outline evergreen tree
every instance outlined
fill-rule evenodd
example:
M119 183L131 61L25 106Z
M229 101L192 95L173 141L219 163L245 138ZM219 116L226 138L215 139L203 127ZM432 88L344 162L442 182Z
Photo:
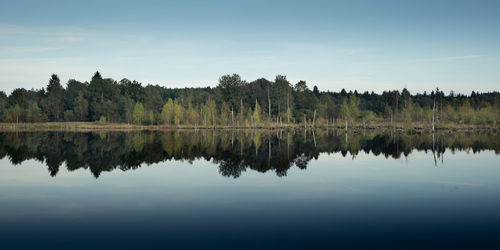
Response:
M56 74L53 74L50 79L47 88L47 106L46 106L49 116L52 121L58 121L62 117L63 107L64 89L60 83L60 80Z

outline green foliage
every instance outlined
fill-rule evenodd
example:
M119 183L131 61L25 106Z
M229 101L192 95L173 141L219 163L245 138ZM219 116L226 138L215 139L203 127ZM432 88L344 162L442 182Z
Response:
M11 122L16 122L16 123L20 122L21 119L23 114L23 110L17 103L16 105L7 109L6 112L5 117L6 115L6 121Z
M261 112L262 112L259 104L257 100L256 101L256 102L253 114L253 118L255 125L260 125L261 123L261 114L262 116Z
M3 120L5 115L5 111L7 108L8 102L8 98L4 91L0 91L0 121L2 121Z
M88 101L84 98L82 94L81 93L76 97L74 105L74 120L79 121L86 121L88 118Z
M70 122L68 121L73 121L75 120L75 116L73 111L71 110L66 110L65 112L64 110L63 117L64 115L64 120Z
M231 120L231 112L229 107L226 102L223 102L220 109L220 115L221 115L220 119L222 124L225 125L226 125L230 124Z
M179 103L177 100L174 103L174 116L173 120L176 125L182 124L180 123L183 122L183 108Z
M105 116L101 116L99 119L99 122L102 123L106 123L107 121L106 117Z
M273 124L280 122L303 123L305 119L311 122L316 112L316 124L336 124L339 119L355 125L379 122L389 123L389 121L399 125L430 124L432 120L433 106L436 102L435 118L437 126L445 126L453 124L492 126L497 126L500 121L500 93L473 93L469 96L453 94L446 95L438 89L429 93L411 95L408 89L388 91L381 94L348 92L343 89L338 93L321 91L315 86L310 90L305 81L299 81L293 86L284 75L279 75L272 81L262 78L247 83L237 74L221 76L217 87L172 89L154 85L142 86L139 82L123 79L118 82L109 78L105 78L97 71L89 82L68 81L65 88L61 86L60 79L53 73L45 90L34 90L16 89L8 96L0 90L0 122L84 121L96 121L103 117L109 122L121 122L146 124L204 125L208 126L231 125L258 125L271 119Z
M369 125L375 124L379 119L377 117L374 112L370 110L367 110L362 112L362 119L364 124Z
M49 118L53 121L59 121L62 116L63 110L63 106L64 88L60 85L60 80L56 74L53 74L50 79L47 88L47 97L46 108Z
M240 97L242 97L242 87L243 87L245 83L241 79L241 78L238 74L235 74L231 75L225 75L219 78L219 83L217 87L221 90L222 95L222 99L228 103L232 107L236 109L238 109L238 105L240 100Z
M46 116L45 115L40 108L36 102L30 102L25 112L26 120L28 122L41 122L46 120Z
M340 118L345 119L350 119L350 113L349 104L348 106L347 102L342 102L342 104L340 106Z
M216 124L216 119L217 113L215 101L214 101L211 99L210 98L207 102L207 106L209 113L207 114L211 120L210 124L215 126Z
M146 118L145 116L146 122L149 125L155 124L155 117L153 111L149 110L147 113Z
M133 122L136 124L142 124L144 120L145 116L145 112L144 107L142 103L136 103L134 107L133 116Z
M360 102L358 98L354 95L351 95L349 98L349 110L350 114L349 115L352 120L357 120L360 115L359 106Z
M161 114L162 120L162 122L167 124L171 124L173 123L174 113L174 104L172 99L170 97L167 102L163 106Z

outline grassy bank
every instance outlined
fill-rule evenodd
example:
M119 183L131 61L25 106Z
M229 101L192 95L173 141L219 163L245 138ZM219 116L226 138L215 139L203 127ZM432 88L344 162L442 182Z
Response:
M278 129L291 128L300 129L305 127L304 124L275 124L255 126L236 126L224 125L214 126L192 125L138 125L122 123L81 122L46 122L44 123L0 123L0 131L99 131L103 130L112 131L124 131L145 130L156 131L178 129L268 129ZM388 123L370 124L355 123L353 124L348 124L347 130L360 130L364 129L375 130L383 130L387 129L404 130L422 132L426 131L431 132L431 127L427 124ZM436 124L436 130L460 131L473 130L488 130L499 131L498 126L485 126L475 125L453 124ZM329 124L327 127L326 124L319 124L314 127L317 128L346 129L345 124ZM312 124L307 124L308 129L312 128Z

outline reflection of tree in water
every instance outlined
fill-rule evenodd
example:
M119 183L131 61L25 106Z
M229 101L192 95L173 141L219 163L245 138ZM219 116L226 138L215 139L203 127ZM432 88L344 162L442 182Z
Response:
M444 153L448 151L469 150L475 153L484 150L494 150L498 155L500 147L499 133L473 133L435 134L434 138L429 134L376 133L372 132L350 133L346 134L342 131L315 130L315 132L299 130L241 130L227 131L201 130L195 131L140 132L113 132L87 133L65 132L34 132L0 133L0 158L7 157L14 164L19 164L28 159L34 159L45 163L51 176L55 176L64 162L69 172L80 168L87 169L97 178L104 171L111 171L118 168L125 171L168 160L185 160L189 162L198 159L204 159L218 164L219 172L222 176L237 178L249 168L261 172L274 171L278 177L285 176L292 165L305 170L312 159L317 159L320 153L341 153L345 158L349 154L353 159L361 152L395 158L408 155L414 150L429 152L442 161Z
M222 176L229 177L237 178L240 177L242 172L246 170L246 167L240 162L234 162L231 160L223 160L219 162L219 172Z
M307 165L311 159L311 158L303 154L301 155L300 155L295 159L294 164L300 169L306 169L307 167Z

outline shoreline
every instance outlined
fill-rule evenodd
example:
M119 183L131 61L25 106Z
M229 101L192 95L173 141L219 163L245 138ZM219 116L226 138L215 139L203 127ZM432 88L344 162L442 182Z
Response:
M239 126L223 125L211 126L189 125L140 125L121 123L82 122L45 122L43 123L0 123L0 132L23 131L157 131L180 130L220 130L227 129L242 130L253 129L264 130L287 129L305 129L304 124L276 124L256 126ZM429 125L423 124L411 124L397 123L392 125L384 123L367 125L357 123L348 127L347 130L359 131L360 130L386 130L409 131L418 133L427 132L431 133L432 131ZM499 127L495 126L465 125L449 124L437 124L434 131L450 131L492 131L496 132L500 131ZM319 124L313 127L311 124L307 124L307 129L327 129L346 130L345 125Z

